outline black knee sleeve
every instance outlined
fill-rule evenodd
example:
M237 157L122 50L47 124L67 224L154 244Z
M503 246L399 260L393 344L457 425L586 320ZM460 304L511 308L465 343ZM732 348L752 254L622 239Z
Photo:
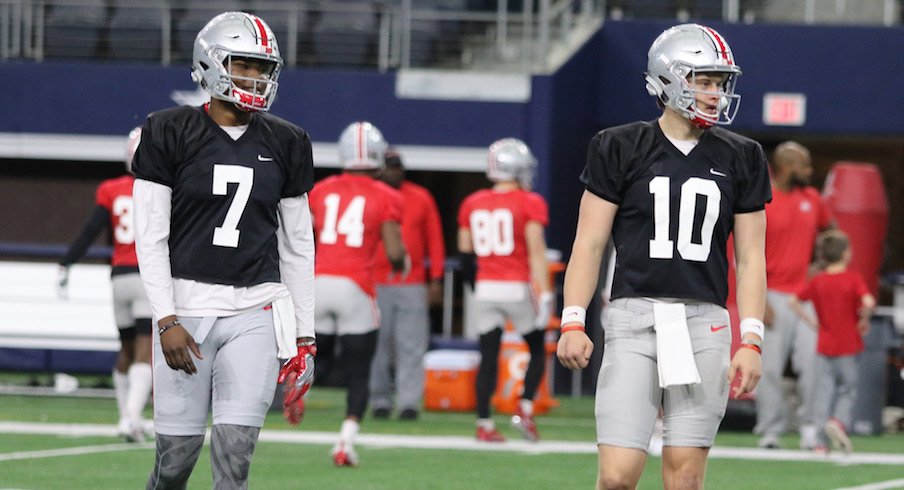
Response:
M526 370L523 389L522 398L532 400L534 397L545 370L545 332L542 330L535 330L523 336L528 346L530 354L530 359Z
M121 328L117 331L119 331L119 337L122 342L129 342L134 341L137 332L134 326L129 327Z
M502 334L502 328L496 328L491 331L480 336L479 341L479 346L481 357L481 361L478 371L476 384L477 406L477 412L478 418L488 418L490 415L490 401L492 394L496 389L498 357Z
M347 397L347 416L354 416L361 420L366 412L369 396L369 383L371 364L376 349L377 337L377 330L365 334L341 336L343 362L348 376L347 382L348 386Z
M315 375L314 384L319 386L326 385L326 381L329 377L333 364L336 335L319 334L316 336L317 352L315 362Z
M149 318L139 318L135 320L135 330L137 335L143 335L148 336L152 335L152 320Z

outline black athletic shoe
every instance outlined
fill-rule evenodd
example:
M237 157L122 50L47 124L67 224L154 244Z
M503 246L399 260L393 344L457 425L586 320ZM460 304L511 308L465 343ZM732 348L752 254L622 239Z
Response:
M387 408L375 408L372 413L374 419L388 419L391 413L391 410Z
M399 418L401 420L417 420L419 414L416 409L406 408L400 411Z

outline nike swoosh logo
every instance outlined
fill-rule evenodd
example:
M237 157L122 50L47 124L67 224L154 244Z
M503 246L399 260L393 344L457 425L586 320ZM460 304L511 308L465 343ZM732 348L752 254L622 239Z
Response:
M264 162L268 162L273 161L275 160L271 157L265 157L259 154L257 158L258 158L259 161Z
M710 327L712 332L716 332L725 328L727 328L727 325L724 325L718 326L713 325Z
M716 170L711 168L710 170L709 170L712 175L714 175L722 177L726 177L727 175L724 173L717 171Z

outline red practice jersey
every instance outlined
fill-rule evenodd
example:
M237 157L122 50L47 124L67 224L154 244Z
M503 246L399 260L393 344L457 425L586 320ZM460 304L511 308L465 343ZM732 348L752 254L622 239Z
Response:
M135 247L135 235L133 225L133 205L132 192L134 177L130 175L107 180L101 183L96 192L96 204L103 207L109 212L113 243L113 252L111 260L111 266L128 266L137 267L138 263Z
M393 274L381 241L376 256L376 271L375 276L377 284L420 284L425 282L427 275L425 264L425 257L429 257L430 263L429 279L441 279L444 271L445 249L441 222L436 202L428 190L419 185L404 181L399 190L404 201L401 225L402 238L411 261L411 271L404 279L398 274Z
M478 191L465 198L460 207L458 217L458 226L470 230L474 252L477 257L477 280L517 281L530 282L530 276L525 229L526 224L531 221L537 221L545 227L548 222L548 206L543 197L538 194L522 190L503 192L487 189Z
M384 183L369 176L344 173L323 180L315 185L310 194L310 204L316 237L315 274L341 276L353 279L369 296L375 296L374 276L375 262L378 245L381 241L381 226L388 221L401 222L402 197L400 193Z
M801 300L811 300L817 313L819 327L817 345L817 352L826 356L840 356L857 354L863 350L864 344L861 336L857 329L857 325L863 296L870 293L861 275L853 270L835 274L821 273L813 277L811 281L796 294Z
M830 209L822 200L816 189L811 187L795 189L787 193L773 187L773 201L765 207L767 219L766 244L767 287L771 289L793 294L805 285L817 234L830 225L832 219Z

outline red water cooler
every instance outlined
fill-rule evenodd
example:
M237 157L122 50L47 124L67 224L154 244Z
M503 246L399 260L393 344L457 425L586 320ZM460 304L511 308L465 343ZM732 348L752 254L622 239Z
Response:
M882 178L877 166L868 163L846 162L837 162L831 169L826 179L822 197L833 213L839 228L849 236L853 255L849 268L861 274L875 296L878 292L878 277L883 255L883 248L888 226L888 203Z

